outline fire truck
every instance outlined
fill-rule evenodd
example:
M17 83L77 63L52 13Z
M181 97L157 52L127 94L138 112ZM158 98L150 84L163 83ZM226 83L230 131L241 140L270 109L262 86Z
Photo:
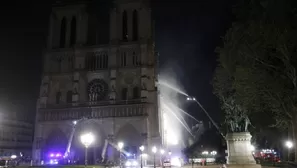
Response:
M257 150L253 152L253 155L256 161L258 161L262 160L274 162L280 162L280 160L279 153L272 149L264 149L260 150Z

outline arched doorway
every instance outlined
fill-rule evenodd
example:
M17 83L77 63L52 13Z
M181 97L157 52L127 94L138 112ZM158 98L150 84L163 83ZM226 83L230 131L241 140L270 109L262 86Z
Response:
M58 158L63 157L65 151L68 143L67 137L63 131L58 128L54 128L50 133L47 138L45 142L45 144L43 148L43 156L42 158L46 161L50 160L51 157Z
M95 139L93 143L88 147L88 153L87 157L88 161L88 164L96 164L100 163L102 159L101 155L104 144L104 141L106 137L104 132L100 124L97 123L96 120L88 120L81 122L77 127L73 138L72 147L71 149L73 158L77 163L78 164L82 164L83 166L85 159L85 147L81 142L81 138L80 140L81 135L85 134L86 133L91 133L94 135Z
M124 145L123 149L127 152L131 154L131 156L137 156L139 150L138 150L141 145L142 145L144 140L140 133L138 132L134 126L130 124L127 124L120 128L116 136L117 141L121 141L125 144Z

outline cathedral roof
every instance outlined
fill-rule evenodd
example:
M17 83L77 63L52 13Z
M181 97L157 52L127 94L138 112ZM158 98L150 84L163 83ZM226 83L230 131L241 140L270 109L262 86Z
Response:
M131 3L138 2L147 3L151 0L115 0L115 2L120 4L123 3Z
M54 4L52 5L55 6L61 6L72 5L81 4L85 4L90 2L93 0L56 0Z

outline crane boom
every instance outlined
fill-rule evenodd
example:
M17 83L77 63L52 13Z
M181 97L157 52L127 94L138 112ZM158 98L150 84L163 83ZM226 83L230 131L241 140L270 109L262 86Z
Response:
M112 142L107 139L106 138L103 149L102 150L102 156L101 154L102 158L102 162L104 162L106 158L105 159L106 153L106 152L108 145L109 144L118 151L119 151L127 156L128 155L130 154L128 152L124 150L119 148L117 144L116 146L116 144Z
M64 154L64 158L66 158L70 155L70 151L72 143L72 142L76 128L77 125L82 121L88 119L84 117L76 121L73 121L73 126L68 142L66 150Z
M70 153L70 150L73 138L76 128L76 126L74 125L71 133L69 138L66 150L64 154L64 157L68 157Z

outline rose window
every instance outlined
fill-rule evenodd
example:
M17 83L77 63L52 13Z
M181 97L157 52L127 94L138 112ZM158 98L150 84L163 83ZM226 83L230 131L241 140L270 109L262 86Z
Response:
M89 101L99 101L104 100L108 93L108 86L106 82L104 80L100 79L96 79L92 80L88 85L88 89L87 87L88 91Z

